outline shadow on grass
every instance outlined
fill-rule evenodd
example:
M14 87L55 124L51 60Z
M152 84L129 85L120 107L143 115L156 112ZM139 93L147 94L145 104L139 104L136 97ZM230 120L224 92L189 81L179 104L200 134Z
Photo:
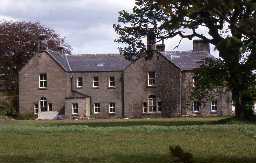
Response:
M108 162L115 163L163 163L169 163L169 156L167 153L166 155L148 154L142 155L144 154L130 154L112 153L114 154L102 157L95 157L91 158L85 157L80 157L58 154L60 155L46 155L48 156L38 155L25 156L19 155L0 155L0 163L33 163L37 162L58 163L66 162L65 163L69 162L74 163L99 163L104 162L104 163ZM217 156L203 157L195 157L193 161L193 163L254 163L256 162L256 158L255 156L249 157L243 157L233 156L231 157L223 156L215 155Z
M147 121L148 120L140 120L118 121L107 121L99 122L101 121L95 122L91 121L77 122L71 122L65 123L67 122L62 123L60 120L60 122L52 123L47 123L44 125L55 126L68 126L85 125L91 127L120 127L139 126L153 126L151 125L158 126L183 126L202 125L207 125L226 124L231 124L235 122L236 120L232 117L227 118L209 120L205 119L197 120L193 119L193 118L185 120L176 120L178 121L173 120L167 121L169 120L156 120L152 119Z

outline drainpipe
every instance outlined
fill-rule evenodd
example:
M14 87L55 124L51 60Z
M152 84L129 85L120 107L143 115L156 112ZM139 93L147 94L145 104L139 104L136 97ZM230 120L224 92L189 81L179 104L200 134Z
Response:
M124 100L125 102L124 97L124 71L122 71L121 74L121 92L122 106L122 118L125 118L125 114L124 111L125 113L124 104Z
M180 107L180 116L182 116L182 73L180 70L180 95L179 99Z

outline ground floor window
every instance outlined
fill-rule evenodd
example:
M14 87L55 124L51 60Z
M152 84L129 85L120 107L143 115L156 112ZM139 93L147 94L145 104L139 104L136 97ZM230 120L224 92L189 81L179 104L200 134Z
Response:
M95 114L100 113L100 103L94 103L94 112Z
M53 111L53 107L52 103L49 103L48 106L48 111Z
M162 110L162 103L159 99L158 101L155 95L151 95L149 96L148 97L147 102L144 102L143 105L143 113L154 113L161 112Z
M72 103L72 115L78 115L78 111L79 107L78 108L78 103Z
M217 100L213 100L212 102L211 100L211 112L217 112Z
M46 112L47 110L48 105L47 104L47 98L45 97L41 97L40 100L39 104L40 102L40 108L41 112Z
M115 103L110 103L109 106L109 113L115 113L116 109L115 111Z
M196 113L199 112L200 112L201 104L199 101L194 101L192 105L192 111Z
M34 115L38 115L39 110L38 105L39 104L34 104Z

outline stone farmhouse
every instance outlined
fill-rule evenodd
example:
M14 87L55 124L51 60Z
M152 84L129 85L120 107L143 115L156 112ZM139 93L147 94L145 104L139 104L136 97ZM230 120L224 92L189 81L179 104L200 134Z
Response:
M129 118L152 117L196 116L215 116L230 115L232 108L232 101L230 92L220 92L211 100L197 101L193 101L191 97L191 93L194 87L193 74L196 69L200 68L206 58L211 57L209 48L209 44L205 43L200 40L193 41L193 50L189 51L169 52L164 50L164 45L156 45L159 52L155 53L152 58L142 58L134 62L127 61L123 56L116 54L102 54L66 55L61 53L48 50L42 52L33 57L23 68L19 73L19 110L21 114L34 114L39 117L44 114L48 114L63 115L66 119L83 118Z

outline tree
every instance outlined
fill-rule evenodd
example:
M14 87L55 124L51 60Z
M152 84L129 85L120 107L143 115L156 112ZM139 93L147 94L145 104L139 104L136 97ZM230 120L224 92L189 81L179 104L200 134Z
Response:
M149 33L153 33L158 41L178 36L188 39L199 38L215 46L219 53L220 58L210 62L197 72L195 76L198 84L197 91L202 93L202 91L207 92L219 86L224 86L228 88L232 91L232 99L235 105L236 111L236 117L243 119L245 118L245 112L248 102L251 102L253 89L255 91L255 75L251 72L256 69L256 2L253 0L231 0L227 1L219 0L137 0L132 12L122 11L119 12L118 24L114 24L114 28L119 37L116 41L125 45L119 48L122 54L129 58L136 59L140 58L146 50L143 40ZM205 29L208 33L199 32ZM203 87L202 83L207 83Z
M5 87L9 90L16 91L18 94L18 73L21 69L28 61L33 56L45 48L42 44L43 44L43 39L48 40L49 48L56 51L59 44L63 41L59 35L53 30L41 25L40 23L24 22L16 22L2 21L0 24L0 75L1 79L5 81ZM71 52L71 48L67 43L63 43L64 50L67 54Z

